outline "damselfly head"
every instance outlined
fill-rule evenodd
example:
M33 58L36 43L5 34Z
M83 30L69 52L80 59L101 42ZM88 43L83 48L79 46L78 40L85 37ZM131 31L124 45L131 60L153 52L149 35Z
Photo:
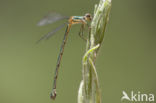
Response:
M92 18L91 14L87 13L86 13L84 17L85 17L85 20L91 21L92 19Z

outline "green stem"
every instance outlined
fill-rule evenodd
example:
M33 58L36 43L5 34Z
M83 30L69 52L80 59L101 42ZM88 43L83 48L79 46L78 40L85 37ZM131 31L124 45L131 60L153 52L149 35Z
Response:
M89 36L87 42L86 48L86 52L83 58L82 63L82 67L83 67L82 71L83 79L81 82L78 94L78 103L101 103L101 94L99 84L98 76L96 70L95 63L97 54L102 44L103 38L104 40L104 35L106 28L107 22L108 24L109 15L111 7L111 0L100 0L99 4L97 5L95 5L94 15L93 19L91 23L91 30L89 34Z

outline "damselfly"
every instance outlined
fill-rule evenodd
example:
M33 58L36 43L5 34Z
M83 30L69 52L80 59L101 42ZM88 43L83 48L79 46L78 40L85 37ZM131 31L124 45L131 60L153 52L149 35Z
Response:
M68 34L72 25L75 24L81 24L81 28L79 33L80 37L83 37L81 38L85 39L83 36L83 30L85 25L88 25L87 21L91 21L92 18L90 14L88 13L83 16L73 16L69 17L60 15L61 14L54 13L50 13L50 14L44 17L38 24L38 26L42 26L44 25L53 23L60 20L67 19L68 19L68 22L66 22L54 30L45 35L38 40L37 43L41 41L41 40L48 39L50 37L56 32L62 28L66 25L67 25L64 36L60 50L60 51L57 61L55 73L53 85L53 88L51 94L50 94L52 99L55 99L56 97L56 85L58 74L58 72L60 64L64 50L64 49L67 39Z

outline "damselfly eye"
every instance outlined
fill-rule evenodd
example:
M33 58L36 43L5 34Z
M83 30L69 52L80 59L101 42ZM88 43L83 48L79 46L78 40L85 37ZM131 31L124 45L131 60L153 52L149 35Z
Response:
M85 16L87 20L91 20L92 18L90 14L88 13L86 13Z
M88 13L84 15L87 17L91 17L92 16Z

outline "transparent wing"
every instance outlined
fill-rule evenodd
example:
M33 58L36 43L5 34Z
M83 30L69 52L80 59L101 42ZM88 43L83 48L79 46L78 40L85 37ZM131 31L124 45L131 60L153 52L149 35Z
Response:
M42 26L53 23L57 21L65 19L69 19L69 17L65 16L62 15L54 12L50 12L47 16L43 17L38 23L37 25L40 26Z
M58 27L52 31L42 36L36 43L39 43L41 40L48 39L55 33L62 28L67 24L67 22L63 24Z

